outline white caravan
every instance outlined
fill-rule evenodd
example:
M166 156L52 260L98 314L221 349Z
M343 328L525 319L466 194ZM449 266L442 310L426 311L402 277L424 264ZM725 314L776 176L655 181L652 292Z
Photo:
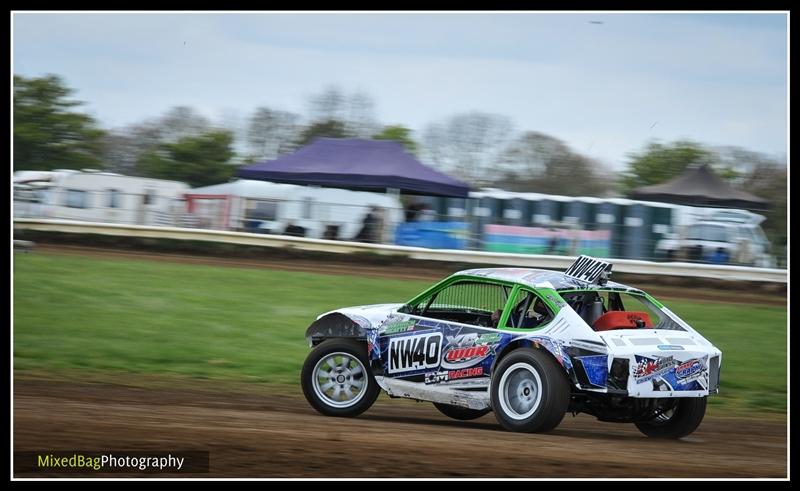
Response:
M178 225L185 208L183 195L190 187L181 182L123 175L92 170L57 170L53 171L19 171L14 174L14 217L23 217L64 219L97 222L149 225Z
M375 238L380 242L391 241L395 226L404 220L403 206L396 195L338 189L273 183L264 181L242 179L222 184L193 189L187 193L187 207L204 226L261 233L284 234L290 226L301 235L307 237L352 240L359 234L368 211L374 207L382 225L379 236Z

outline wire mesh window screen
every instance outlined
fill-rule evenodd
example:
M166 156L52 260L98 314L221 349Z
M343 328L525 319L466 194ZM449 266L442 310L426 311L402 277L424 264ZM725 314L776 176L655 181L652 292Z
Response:
M458 283L446 288L437 294L428 310L477 310L491 313L504 307L507 299L507 288L499 285L467 282L468 283Z

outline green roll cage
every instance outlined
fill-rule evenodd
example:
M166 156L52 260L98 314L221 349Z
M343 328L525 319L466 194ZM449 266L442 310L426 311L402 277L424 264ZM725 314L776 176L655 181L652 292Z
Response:
M498 329L513 332L530 332L546 328L548 324L531 328L520 328L506 327L512 307L516 305L521 291L529 292L540 298L553 313L555 317L561 309L567 307L565 300L561 297L560 293L584 292L588 290L625 292L631 295L642 296L651 302L659 309L664 308L660 302L645 292L631 291L626 288L602 287L587 289L573 289L557 290L545 287L537 288L512 281L473 275L453 275L433 285L417 295L403 305L398 311L411 314L423 300L454 284L466 281L478 283L503 286L511 288L505 303L501 317L498 323Z

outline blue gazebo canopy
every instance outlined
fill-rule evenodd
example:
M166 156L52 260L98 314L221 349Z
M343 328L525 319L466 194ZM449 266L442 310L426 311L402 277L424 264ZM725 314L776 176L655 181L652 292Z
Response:
M469 192L468 185L423 164L405 150L399 142L383 140L318 138L308 145L275 160L257 163L239 168L237 175L242 178L301 185L310 185L358 190L381 191L396 189L406 193L424 195L466 198Z

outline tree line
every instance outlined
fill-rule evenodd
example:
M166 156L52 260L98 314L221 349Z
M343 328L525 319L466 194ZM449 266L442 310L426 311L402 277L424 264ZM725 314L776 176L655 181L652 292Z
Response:
M787 164L763 154L734 146L714 148L689 140L669 142L648 141L642 149L628 154L625 171L617 174L597 160L575 150L560 139L538 131L515 131L513 121L506 116L475 111L456 114L427 125L416 138L412 130L401 124L382 125L377 119L373 97L361 91L348 93L333 85L310 97L305 115L274 108L256 107L242 124L216 124L190 107L173 107L158 117L114 129L102 128L97 120L80 110L81 102L73 99L74 92L59 75L29 78L14 75L14 170L38 170L96 168L126 174L183 181L194 187L225 182L232 178L238 165L277 158L322 137L340 138L357 137L397 141L422 161L475 186L496 187L508 190L577 196L604 196L624 195L636 187L664 182L682 173L690 164L707 163L733 185L772 202L764 227L773 243L786 244Z

